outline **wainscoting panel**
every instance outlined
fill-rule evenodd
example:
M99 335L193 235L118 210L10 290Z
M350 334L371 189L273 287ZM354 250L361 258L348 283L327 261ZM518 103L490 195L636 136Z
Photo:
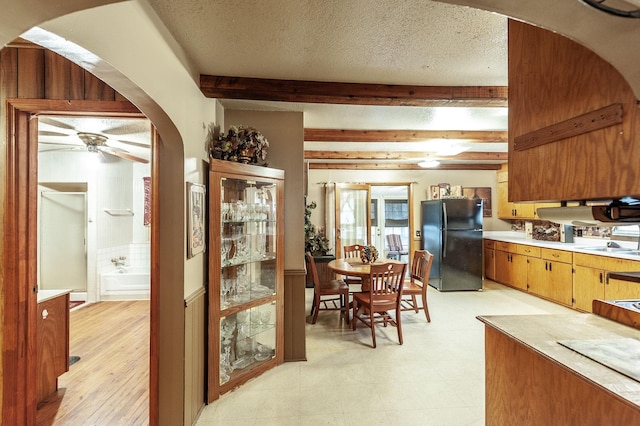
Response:
M284 335L284 361L306 361L306 352L305 329L306 321L305 304L306 272L303 268L302 270L285 270L285 281L284 286L285 290L284 301L285 314Z
M194 425L205 404L205 382L206 376L205 372L206 358L206 323L207 319L206 310L206 292L205 288L200 288L185 299L185 350L184 419L184 425Z

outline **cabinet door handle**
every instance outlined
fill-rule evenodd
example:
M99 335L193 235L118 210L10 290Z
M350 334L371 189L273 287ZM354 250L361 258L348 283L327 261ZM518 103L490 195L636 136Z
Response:
M553 263L549 262L549 271L552 271L552 264Z
M601 271L599 274L599 281L602 285L603 281L603 274Z
M545 262L545 270L548 270L548 262Z

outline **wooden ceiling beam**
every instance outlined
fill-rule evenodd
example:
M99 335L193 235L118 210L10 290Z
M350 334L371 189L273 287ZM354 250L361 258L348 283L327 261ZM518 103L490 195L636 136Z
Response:
M432 168L421 168L417 164L381 163L309 163L309 169L314 169L319 170L323 169L342 170L422 170L426 171L431 170L499 170L502 166L499 164L440 164L439 166Z
M447 156L435 155L434 153L412 152L405 151L401 152L396 151L392 152L354 151L304 151L304 158L307 160L399 160L429 158L438 159L443 159L459 161L507 161L508 157L508 153L496 152L465 152L452 156Z
M304 128L304 142L423 142L434 139L455 140L463 140L467 142L496 143L508 143L508 131L443 131L421 130L366 130L332 129Z
M284 80L206 75L200 75L200 89L207 98L256 100L311 103L367 105L396 106L420 106L424 107L447 106L484 107L506 107L508 91L507 86L427 86L324 82L318 81Z

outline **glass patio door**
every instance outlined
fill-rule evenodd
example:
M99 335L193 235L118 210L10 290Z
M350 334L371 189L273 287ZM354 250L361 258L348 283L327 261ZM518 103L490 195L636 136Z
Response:
M343 246L355 244L369 244L371 240L371 189L369 184L353 184L341 183L336 185L335 195L336 197L336 210L335 214L336 222L336 234L335 238L336 242L336 257L342 257Z

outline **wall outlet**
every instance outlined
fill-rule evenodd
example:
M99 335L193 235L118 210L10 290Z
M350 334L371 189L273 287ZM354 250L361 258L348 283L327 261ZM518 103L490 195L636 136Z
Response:
M416 232L415 230L415 235L417 238L421 237L421 231L417 230Z

